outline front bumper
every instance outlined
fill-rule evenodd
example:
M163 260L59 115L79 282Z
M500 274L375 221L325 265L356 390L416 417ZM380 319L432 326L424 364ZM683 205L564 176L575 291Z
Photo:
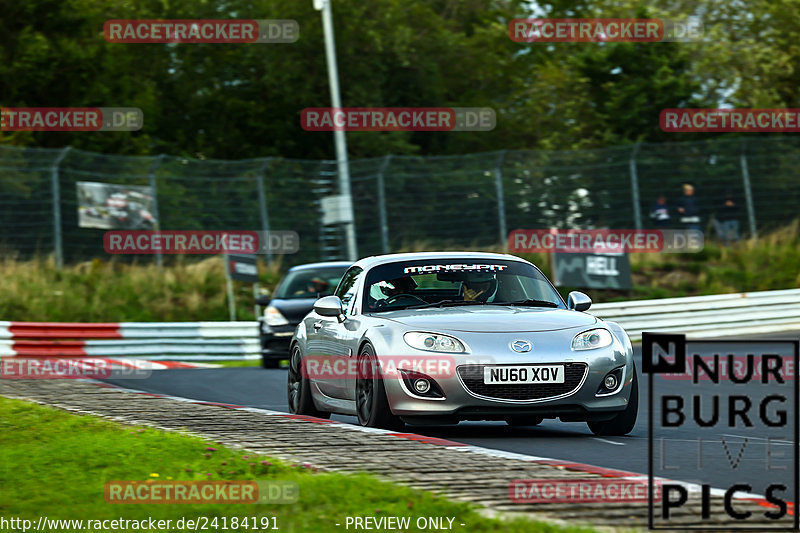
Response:
M297 325L293 324L281 326L267 326L261 321L260 328L260 340L262 357L273 358L288 359L291 340Z
M489 357L460 354L449 356L454 363L455 372L430 376L443 392L445 398L425 398L413 393L401 379L386 378L384 383L390 408L394 414L409 420L463 419L500 419L510 416L530 415L573 421L606 419L627 407L631 391L634 368L632 358L618 338L607 348L581 351L564 350L564 336L549 332L545 334L529 334L535 349L529 354L507 353L503 349L508 343L525 336L519 335L491 334L496 355ZM566 373L565 385L482 385L483 364L499 365L564 364ZM613 393L598 396L604 377L615 369L622 369L621 383ZM472 353L488 352L488 347L476 347L472 341ZM438 358L440 354L427 354Z

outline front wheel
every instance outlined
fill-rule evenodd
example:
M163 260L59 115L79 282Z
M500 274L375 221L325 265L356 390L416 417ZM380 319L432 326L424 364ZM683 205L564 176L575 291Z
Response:
M292 349L288 374L288 404L290 413L310 416L327 419L331 416L331 412L324 412L317 409L314 404L310 389L310 384L307 376L304 376L302 370L302 355L299 347L296 346Z
M360 425L369 427L396 430L403 428L403 422L396 416L392 414L388 402L382 376L379 369L377 358L371 345L367 344L362 348L358 358L358 373L356 383L356 407L358 420Z
M632 431L635 425L638 413L638 381L635 366L633 368L633 378L631 384L632 389L630 395L628 404L625 410L621 412L609 420L600 422L587 422L588 427L595 435L602 436L619 436L626 435Z

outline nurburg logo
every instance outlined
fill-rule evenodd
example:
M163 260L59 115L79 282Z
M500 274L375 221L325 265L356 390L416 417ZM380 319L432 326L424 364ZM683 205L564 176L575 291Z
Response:
M529 341L523 340L516 340L511 343L511 349L517 352L521 353L528 352L532 349L532 345Z

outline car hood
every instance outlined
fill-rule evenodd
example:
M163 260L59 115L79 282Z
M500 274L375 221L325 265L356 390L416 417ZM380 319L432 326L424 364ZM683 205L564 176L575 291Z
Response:
M588 327L599 323L594 316L579 312L561 309L501 306L476 306L470 307L433 308L417 310L400 310L372 315L399 323L412 328L424 331L495 332L499 333L520 332L536 332Z
M299 323L313 308L314 303L317 301L317 298L296 298L294 299L274 299L270 301L269 305L273 306L281 312L290 324L295 325Z

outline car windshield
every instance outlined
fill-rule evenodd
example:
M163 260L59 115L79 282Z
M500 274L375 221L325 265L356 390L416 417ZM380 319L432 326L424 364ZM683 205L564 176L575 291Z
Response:
M486 259L480 260L455 258L418 261L406 261L377 266L369 271L365 283L365 310L372 313L414 308L480 305L521 305L535 307L566 308L557 292L543 274L530 264L518 261Z
M289 271L276 289L274 299L290 299L317 298L333 294L347 267L337 267L306 268Z

